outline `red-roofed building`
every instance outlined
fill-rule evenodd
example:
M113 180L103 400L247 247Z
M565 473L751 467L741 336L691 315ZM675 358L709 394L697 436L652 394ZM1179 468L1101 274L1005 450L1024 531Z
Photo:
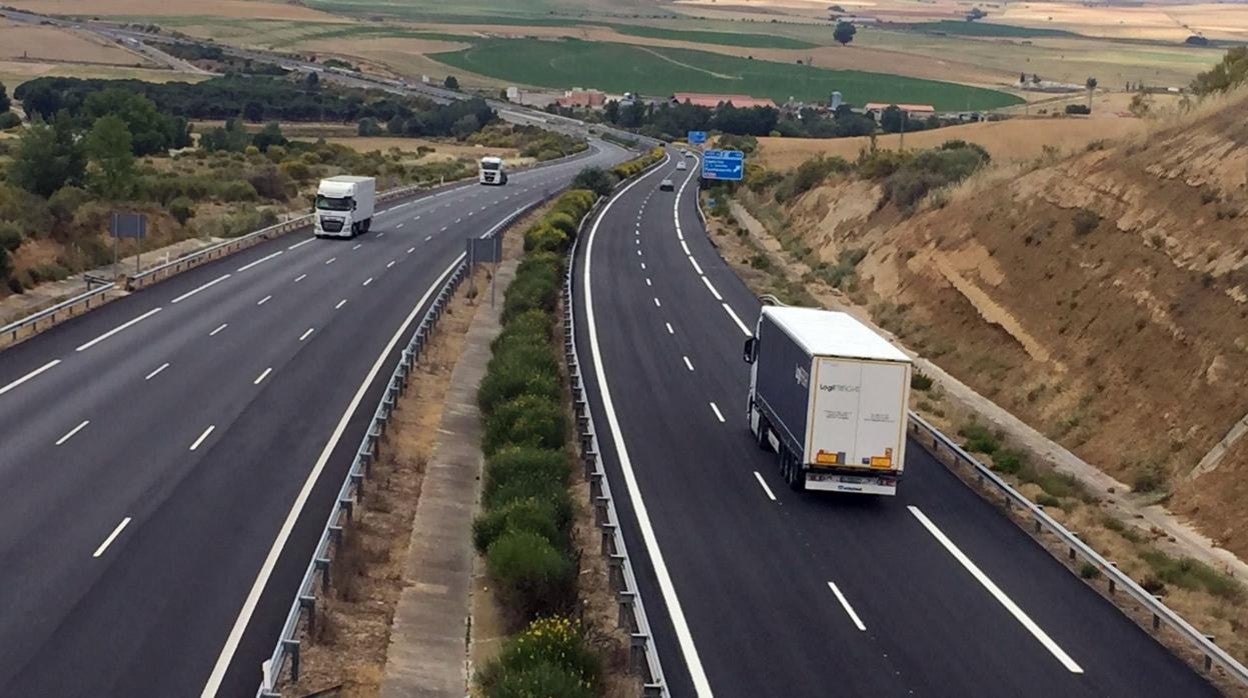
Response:
M575 88L564 92L564 96L557 98L556 102L561 106L570 107L579 107L598 108L603 106L606 100L606 96L604 92L597 90L584 90L579 88Z
M911 116L920 115L922 116L935 114L934 106L921 104L903 104L881 103L867 103L864 107L864 112L878 119L884 110L890 106L894 106Z
M673 103L682 104L687 102L696 106L714 108L723 103L730 103L737 108L760 107L778 108L773 100L765 98L756 98L745 95L722 94L686 93L674 93L671 99Z

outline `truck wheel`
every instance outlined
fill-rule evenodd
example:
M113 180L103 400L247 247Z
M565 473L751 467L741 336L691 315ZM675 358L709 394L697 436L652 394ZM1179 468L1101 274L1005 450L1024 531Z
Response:
M769 440L767 439L769 426L765 418L759 416L758 429L756 435L756 442L760 450L767 452L771 451Z
M362 232L365 233L369 232L371 228L371 218L362 222Z

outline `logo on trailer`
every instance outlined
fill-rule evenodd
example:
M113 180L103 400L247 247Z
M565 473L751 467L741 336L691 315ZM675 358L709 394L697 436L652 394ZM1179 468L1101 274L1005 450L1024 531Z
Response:
M809 376L809 372L801 366L799 364L795 369L795 378L797 383L803 387L808 387Z

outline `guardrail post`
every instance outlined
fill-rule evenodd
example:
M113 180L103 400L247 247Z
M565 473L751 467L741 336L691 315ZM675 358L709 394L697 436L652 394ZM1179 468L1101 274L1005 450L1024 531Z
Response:
M321 572L322 582L322 589L324 592L328 592L330 584L330 572L329 568L330 564L330 559L326 557L317 557L314 562L315 567Z
M628 591L622 591L617 594L618 608L618 617L617 619L618 627L632 629L633 625L633 612L636 593Z
M597 454L591 450L585 453L582 457L582 462L584 469L585 478L590 478L596 469Z
M626 562L626 556L619 554L613 554L608 557L609 582L613 591L620 591L624 589L623 571L623 567Z
M605 557L614 554L614 539L616 534L617 528L616 524L606 523L600 524L601 532L601 554Z
M308 611L308 632L309 636L315 636L316 615L315 608L316 601L314 595L301 595L299 598L300 607Z
M591 504L594 504L597 500L606 499L602 496L603 492L602 481L604 474L601 472L595 471L590 473L589 478L589 483Z
M1154 611L1152 614L1152 628L1155 632L1160 630L1160 626L1161 620L1159 614ZM1151 597L1155 600L1153 601L1157 601L1160 599L1155 595Z
M630 638L629 664L630 672L636 674L640 673L645 665L645 653L648 636L641 633L631 633Z
M654 683L644 684L642 691L642 698L662 698L663 694L663 688L661 684Z
M1077 551L1075 545L1069 546L1068 554L1069 560L1073 561L1076 559ZM1076 532L1071 531L1070 535L1078 540L1079 536Z
M299 679L300 671L300 641L292 639L283 639L281 642L287 653L289 653L291 658L291 680L296 683Z
M595 520L595 524L599 526L609 522L608 517L608 506L610 502L608 498L601 496L595 496L593 501Z
M1107 574L1108 586L1108 594L1111 596L1115 594L1116 588L1116 582L1113 576ZM1118 566L1116 562L1110 561L1109 564L1112 568L1117 569Z

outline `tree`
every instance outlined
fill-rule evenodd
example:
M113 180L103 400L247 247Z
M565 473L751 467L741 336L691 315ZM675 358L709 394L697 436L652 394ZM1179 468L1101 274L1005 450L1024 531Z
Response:
M35 117L39 117L46 121L51 121L62 107L61 92L49 84L41 82L27 88L20 96L15 90L15 95L22 100L24 111L32 121ZM20 85L18 90L28 86Z
M895 105L890 105L883 110L880 119L880 126L883 131L887 133L896 133L901 131L905 128L907 117L907 113Z
M109 114L96 120L84 140L86 153L92 166L89 179L93 190L103 198L115 200L125 198L132 191L134 183L134 155L132 149L131 135L125 121L119 116Z
M303 82L305 89L311 91L318 91L320 82L318 73L314 72L309 72Z
M86 128L105 115L116 115L124 121L131 136L134 153L140 156L163 152L177 144L179 125L173 118L159 112L154 102L141 94L121 88L111 88L89 94L82 103L80 114Z
M0 113L7 112L11 107L11 101L8 96L6 88L4 84L0 81Z
M460 87L459 82L456 77L452 75L445 78L443 85L446 89L454 90L458 90Z
M843 46L845 46L852 41L856 33L856 28L854 23L842 21L837 23L833 33L833 38Z
M264 116L264 105L256 101L250 101L243 107L243 116L248 122L257 123L263 120Z
M362 137L373 137L383 135L383 129L376 119L369 117L360 120L358 124L358 135Z
M1190 87L1197 95L1205 95L1217 92L1224 92L1248 80L1248 46L1237 46L1227 51L1221 62L1208 71L1198 74Z
M592 191L600 196L606 196L610 194L615 184L610 174L601 168L595 167L588 167L583 169L575 176L571 186L575 189L586 189Z
M289 142L283 135L278 122L273 121L266 124L261 131L253 136L251 144L263 152L267 151L271 146L286 146Z
M1085 85L1088 92L1088 108L1090 113L1092 105L1093 94L1097 86L1098 82L1096 78L1092 77L1088 77L1085 82Z
M9 168L9 180L21 188L45 198L66 184L75 184L81 180L85 171L86 161L82 146L77 140L69 116L62 112L51 125L38 120L22 134L16 154Z
M610 100L604 105L603 114L605 120L613 124L618 123L620 116L620 106L618 101L614 100Z

